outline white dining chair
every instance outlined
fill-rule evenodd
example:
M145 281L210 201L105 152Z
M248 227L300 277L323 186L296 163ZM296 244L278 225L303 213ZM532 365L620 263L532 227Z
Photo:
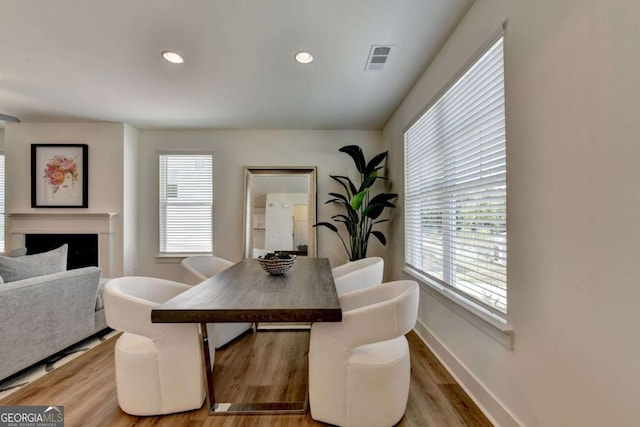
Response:
M182 279L183 282L190 285L195 285L212 276L232 266L235 263L219 257L207 255L202 255L200 256L190 256L183 259L181 263Z
M383 282L384 264L384 260L379 257L370 257L350 262L332 269L332 273L336 287L337 294L340 296L346 293L365 288L379 285Z
M155 307L190 288L184 284L161 279L142 277L123 277L113 279L106 283L104 291L105 312L107 324L112 328L124 332L118 339L115 346L115 375L118 404L124 412L137 416L160 415L197 409L202 406L205 396L203 369L197 324L151 324L151 310Z
M196 285L234 265L234 263L219 257L206 255L200 256L192 256L184 258L181 263L182 277L182 281L189 285ZM215 348L220 348L239 336L251 328L252 323L209 323L207 326L207 332Z
M410 377L410 359L408 343L404 335L414 327L417 317L419 293L418 285L415 281L402 280L351 292L340 297L343 313L341 322L315 322L311 330L309 354L309 398L312 419L340 426L390 427L398 422L404 414L408 398Z

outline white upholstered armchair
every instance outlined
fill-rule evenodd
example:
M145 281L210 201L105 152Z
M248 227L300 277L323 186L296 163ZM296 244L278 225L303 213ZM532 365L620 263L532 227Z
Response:
M356 290L378 285L382 284L384 268L384 260L379 257L368 257L339 266L332 269L332 273L335 283L338 296Z
M181 263L182 275L182 281L187 284L191 285L195 285L212 276L232 266L233 262L227 260L219 257L206 255L202 255L200 256L192 256L184 258Z
M408 344L404 335L414 327L417 317L419 290L416 282L403 280L355 291L343 295L340 299L343 310L342 322L322 322L314 323L311 330L309 357L309 395L312 419L342 426L389 427L398 422L404 414L408 398L410 375L410 360Z
M161 279L142 277L123 277L110 280L105 286L104 293L105 312L107 324L114 329L125 332L117 340L115 348L115 368L118 404L124 412L136 416L159 415L197 409L202 406L205 394L198 328L198 324L151 324L151 309L190 288L184 284Z
M182 281L189 285L197 285L208 278L213 276L234 265L233 262L215 256L203 255L201 256L191 256L183 259L181 263L182 275ZM215 348L219 348L237 337L246 331L251 328L251 323L211 323L207 325L207 332L213 343Z

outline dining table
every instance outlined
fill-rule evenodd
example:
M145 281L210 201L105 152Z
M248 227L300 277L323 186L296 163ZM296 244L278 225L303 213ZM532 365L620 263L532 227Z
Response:
M205 380L206 403L211 415L234 414L256 414L305 413L308 407L308 393L304 401L279 402L217 402L215 396L207 323L251 322L262 323L339 322L343 317L328 259L324 258L297 258L290 270L280 275L271 275L264 271L255 259L245 259L152 309L151 316L152 323L199 323L200 343Z

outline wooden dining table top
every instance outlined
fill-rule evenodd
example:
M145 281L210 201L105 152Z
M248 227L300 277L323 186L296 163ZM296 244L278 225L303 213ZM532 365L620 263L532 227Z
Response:
M283 275L273 276L264 271L255 259L245 259L153 309L151 313L152 323L190 323L267 322L296 322L341 321L342 313L328 259L324 258L297 258L290 270Z

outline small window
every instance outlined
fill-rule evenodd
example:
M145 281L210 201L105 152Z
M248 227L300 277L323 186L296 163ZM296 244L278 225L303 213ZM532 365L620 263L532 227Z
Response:
M504 318L507 308L506 155L503 56L503 41L502 36L405 132L405 262L407 267L428 278L431 284L450 291Z
M212 218L213 198L213 162L212 155L204 154L161 154L159 158L160 234L160 253L166 254L177 253L212 253L212 232L213 222Z

